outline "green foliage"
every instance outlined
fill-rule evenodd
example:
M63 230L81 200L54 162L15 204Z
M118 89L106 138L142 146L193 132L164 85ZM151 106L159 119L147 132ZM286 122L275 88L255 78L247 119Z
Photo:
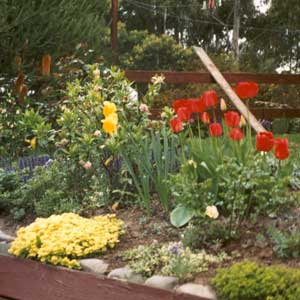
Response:
M275 119L272 124L272 131L276 134L283 134L288 133L289 129L290 122L289 119L284 119L284 118L282 119Z
M179 70L189 69L190 64L192 59L197 59L194 57L191 49L185 49L177 43L173 38L169 36L164 34L160 36L157 36L153 34L149 34L144 37L141 42L133 46L133 48L128 48L127 50L128 52L124 54L120 57L120 62L122 67L130 69L147 70ZM137 36L137 32L135 30L131 35Z
M36 59L40 59L42 55L46 53L55 56L62 56L73 50L76 45L80 43L89 43L92 47L99 48L98 39L103 30L104 24L104 19L109 11L110 5L110 1L106 0L95 1L85 0L65 0L41 1L13 0L9 1L5 0L1 1L0 24L1 29L0 34L0 56L3 64L9 70L14 63L16 55L23 56L24 64L33 66Z
M181 243L170 243L165 245L161 245L157 243L153 243L152 245L146 246L140 246L136 248L128 250L123 254L123 259L129 262L129 265L134 272L141 274L147 277L151 276L155 273L159 273L168 276L175 276L181 281L186 281L191 280L199 273L207 271L210 264L215 263L219 263L230 258L223 253L217 256L210 255L203 251L194 254L189 248L184 248Z
M288 228L286 231L274 228L269 228L269 233L275 254L280 258L288 259L289 258L299 258L300 256L300 234L299 230L300 228L299 224L294 224L293 228Z
M7 94L4 100L0 105L0 156L3 157L16 158L25 155L43 153L50 150L54 140L54 132L50 123L48 123L46 118L42 116L39 112L33 109L28 102L23 106L21 107L15 104L16 100L11 94ZM31 145L29 141L36 137L36 147Z
M260 266L252 262L241 262L243 263L238 263L229 268L219 269L212 282L217 291L218 297L222 300L238 300L242 299L247 300L289 300L298 299L300 296L300 289L299 285L300 279L300 271L295 269L290 269L279 266L274 266L270 267Z
M188 207L187 206L179 205L173 210L170 216L170 220L172 225L179 228L180 227L181 227L188 223L194 216L194 211Z
M295 118L290 120L289 133L294 133L298 134L300 131L300 118Z
M184 231L182 238L182 242L185 247L189 247L191 249L201 249L209 247L214 248L214 249L224 245L233 238L228 232L227 225L223 222L216 220L212 220L214 221L208 222L194 221L193 223L188 225L188 226Z
M176 149L179 141L168 131L163 123L157 123L158 128L149 130L144 132L144 136L128 134L129 138L131 142L130 147L122 147L121 156L124 160L124 163L132 179L141 202L141 206L146 208L149 213L151 209L150 197L156 192L164 210L168 211L170 199L170 186L168 180L169 174L175 171L177 159Z
M250 139L246 138L239 144L230 140L225 136L221 138L191 139L190 146L185 155L189 157L183 162L179 173L171 177L172 194L178 206L172 214L173 218L177 209L191 211L188 216L197 216L201 219L205 219L205 210L208 205L215 205L219 210L221 215L230 218L228 230L233 232L238 229L242 222L250 217L254 220L261 215L274 215L284 207L293 205L299 201L298 193L289 192L289 188L293 181L291 166L288 162L279 168L278 163L272 156L263 156L259 153L255 153ZM182 225L188 222L190 218L186 218L187 214L179 214L184 217L174 223ZM185 144L190 143L186 140Z
M46 217L52 214L58 214L68 212L90 213L96 209L105 205L109 202L109 193L108 180L105 172L96 176L90 172L86 172L81 167L75 168L71 161L55 161L44 167L36 168L31 178L25 182L21 179L26 175L26 172L0 172L0 207L10 214L16 219L22 219L26 214L31 213L37 216L41 216Z
M22 178L20 173L12 171L8 172L0 168L0 210L6 213L12 213L16 219L20 219L25 216L25 211L24 207L20 207L20 208L15 205L19 198L22 196L20 188L22 184Z
M125 261L129 261L129 264L133 271L144 276L148 277L152 276L155 272L161 268L163 264L164 253L161 245L156 242L148 246L139 246L136 248L131 249L124 252L123 258Z

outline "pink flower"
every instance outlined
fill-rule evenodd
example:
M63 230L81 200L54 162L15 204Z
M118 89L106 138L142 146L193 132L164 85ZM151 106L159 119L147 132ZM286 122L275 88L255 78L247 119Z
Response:
M149 111L149 109L147 105L142 103L139 107L139 109L141 112L148 113Z

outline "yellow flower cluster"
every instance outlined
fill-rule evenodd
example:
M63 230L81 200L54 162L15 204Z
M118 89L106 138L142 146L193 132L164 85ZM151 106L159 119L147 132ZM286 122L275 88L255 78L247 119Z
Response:
M20 228L17 233L17 237L9 250L9 253L19 257L29 258L52 264L65 266L71 268L80 269L80 263L75 259L92 254L97 253L105 252L108 247L113 248L119 241L119 236L124 233L122 228L124 223L113 215L109 215L99 216L89 219L81 217L73 213L66 213L61 215L53 215L48 218L37 218L33 223L26 227Z
M111 136L117 132L118 120L118 116L116 112L117 110L115 104L109 101L104 101L103 113L105 117L106 118L101 121L103 124L103 130Z

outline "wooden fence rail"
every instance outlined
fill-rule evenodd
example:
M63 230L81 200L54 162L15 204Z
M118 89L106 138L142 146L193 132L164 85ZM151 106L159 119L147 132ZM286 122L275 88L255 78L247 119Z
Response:
M154 71L126 70L125 73L126 77L130 80L139 83L149 83L154 75L159 74L164 75L166 83L175 84L189 84L194 83L211 84L216 83L215 79L209 73L205 72L184 72L162 71ZM279 84L288 85L293 84L300 85L300 75L280 74L266 74L244 73L222 73L226 80L230 83L237 83L243 81L253 81L262 84Z
M8 256L0 256L0 299L11 300L108 300L207 300L207 299L195 296L164 290L142 285L114 280L79 271L69 270L65 268L55 267L29 260L24 260Z
M162 71L154 71L126 70L125 75L129 80L138 83L150 83L153 76L157 74L165 76L165 82L169 84L215 84L216 82L212 75L206 72L184 72ZM243 81L253 81L261 84L296 85L300 85L300 75L280 74L265 74L243 73L226 73L221 73L229 83L237 83ZM284 108L280 109L256 108L251 110L257 119L262 119L289 118L300 118L300 109L294 109ZM154 114L155 119L158 115L158 109Z

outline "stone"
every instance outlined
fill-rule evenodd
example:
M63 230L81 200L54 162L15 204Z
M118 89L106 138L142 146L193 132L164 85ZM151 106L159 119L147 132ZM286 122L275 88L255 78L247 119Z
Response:
M176 277L164 276L155 275L146 280L145 284L152 287L163 289L171 290L175 287L178 282L178 280Z
M117 279L125 281L127 281L140 284L143 283L144 283L144 278L139 274L135 274L130 268L126 266L126 267L114 269L108 274L108 278Z
M216 300L217 298L215 293L211 288L210 286L197 284L193 283L188 283L179 287L176 291L182 293L184 293L197 296L200 297L210 300Z
M106 272L108 268L109 264L102 260L98 259L91 258L89 259L83 259L79 260L79 262L84 272L85 271L95 273L100 275L104 275Z
M6 234L0 230L0 241L4 241L9 242L13 241L15 238L11 236Z
M0 243L0 255L4 255L8 256L9 255L8 251L11 245L10 243Z

